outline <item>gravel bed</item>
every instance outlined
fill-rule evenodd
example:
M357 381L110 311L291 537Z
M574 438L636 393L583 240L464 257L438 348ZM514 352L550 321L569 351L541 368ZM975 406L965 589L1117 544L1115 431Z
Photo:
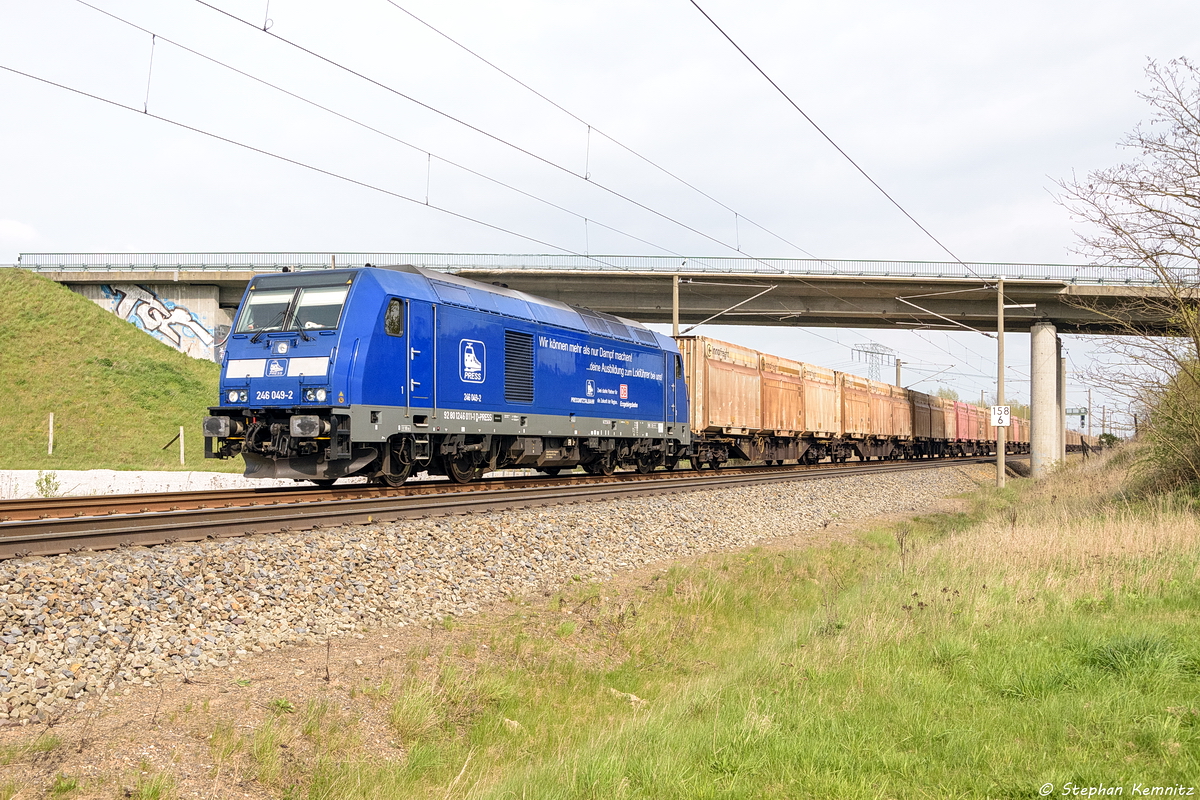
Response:
M0 562L0 724L44 722L72 704L141 684L218 669L228 669L267 649L355 633L365 627L429 624L451 615L473 614L494 601L562 585L574 576L600 580L616 571L819 529L834 519L926 509L931 501L971 489L994 474L989 466L967 466L893 474L819 480L340 528L323 531L160 546Z

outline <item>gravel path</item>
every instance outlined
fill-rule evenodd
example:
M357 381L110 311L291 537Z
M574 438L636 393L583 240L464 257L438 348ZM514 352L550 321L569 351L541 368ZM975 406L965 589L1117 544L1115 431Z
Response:
M475 613L496 600L558 586L576 576L601 579L616 571L819 529L834 519L923 510L934 500L974 488L994 474L990 466L967 466L896 474L832 479L361 526L340 529L0 562L0 724L48 721L60 710L96 697L105 685L118 692L135 682L153 686L156 679L231 667L266 649L351 633L365 626L428 624L449 616Z
M176 471L125 471L98 469L94 470L0 470L0 499L27 499L41 496L146 493L177 491L196 491L258 487L274 485L295 485L293 480L253 480L234 473Z

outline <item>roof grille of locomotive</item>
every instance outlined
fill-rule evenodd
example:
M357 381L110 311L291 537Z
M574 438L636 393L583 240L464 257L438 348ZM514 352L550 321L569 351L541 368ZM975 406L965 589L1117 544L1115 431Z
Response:
M647 329L639 328L633 328L632 330L638 339L647 344L657 346L657 341L653 332Z
M578 307L574 309L579 312L586 326L591 332L602 335L632 340L634 337L629 328L616 317L608 314Z

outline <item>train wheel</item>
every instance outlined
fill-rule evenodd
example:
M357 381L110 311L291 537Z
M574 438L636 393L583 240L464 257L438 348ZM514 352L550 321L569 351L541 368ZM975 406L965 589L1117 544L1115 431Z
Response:
M654 470L655 466L651 461L647 459L639 458L636 463L636 471L640 474L649 474Z
M664 469L669 472L674 471L677 467L679 463L680 459L676 458L668 458L664 463Z
M467 484L477 476L477 468L471 455L455 457L451 456L445 459L445 472L452 481L459 484Z
M708 463L709 468L715 470L719 470L721 467L721 462L716 459L711 459Z
M555 477L559 475L562 469L561 467L540 467L540 471L547 475L551 477Z
M411 474L413 465L410 463L402 466L400 472L393 474L380 474L380 482L392 487L398 487L405 483L408 478Z
M605 476L610 476L614 474L616 467L616 459L615 454L611 451L600 458L602 459L594 463L598 474Z

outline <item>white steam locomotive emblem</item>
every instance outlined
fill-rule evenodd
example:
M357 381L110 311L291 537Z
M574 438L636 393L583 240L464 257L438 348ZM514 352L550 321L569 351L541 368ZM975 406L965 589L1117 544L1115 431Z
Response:
M460 376L462 381L470 383L483 383L485 379L485 356L486 352L484 343L476 340L463 339L460 343Z

